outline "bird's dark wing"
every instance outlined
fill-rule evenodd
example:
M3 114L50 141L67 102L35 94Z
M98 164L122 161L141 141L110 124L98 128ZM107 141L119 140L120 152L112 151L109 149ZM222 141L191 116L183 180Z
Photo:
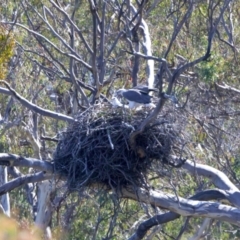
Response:
M140 90L134 89L130 89L122 93L122 96L128 100L131 101L144 104L147 104L151 102L151 96L147 95L146 93L142 93Z
M154 88L150 88L146 85L139 85L137 86L136 86L132 89L136 89L142 92L143 93L147 94L151 91L158 92L158 89Z
M150 91L158 92L159 90L156 88L148 88L149 92Z

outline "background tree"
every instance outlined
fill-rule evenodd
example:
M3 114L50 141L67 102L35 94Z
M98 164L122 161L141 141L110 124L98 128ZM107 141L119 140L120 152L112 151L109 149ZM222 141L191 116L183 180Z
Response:
M238 81L239 45L238 36L239 2L230 0L210 1L119 1L43 1L24 0L17 3L11 1L3 3L1 7L0 61L2 85L0 89L1 119L0 141L1 145L0 164L7 167L1 169L2 173L0 192L5 198L1 204L4 213L22 221L34 219L35 223L45 230L47 238L58 238L68 233L68 239L84 238L97 239L139 239L145 238L186 239L199 239L204 236L220 239L238 238L239 215L239 133L239 96ZM115 90L122 87L129 88L139 84L145 84L159 88L159 95L154 97L156 108L142 118L138 128L129 135L130 148L135 149L138 137L158 118L166 120L180 129L177 139L181 139L181 146L171 158L172 162L180 162L179 168L174 168L170 162L166 162L147 175L148 188L141 186L112 191L94 186L69 193L65 179L57 174L52 163L55 158L57 146L67 126L73 126L85 112L95 108L104 114L103 102L109 102ZM9 202L7 195L11 190Z

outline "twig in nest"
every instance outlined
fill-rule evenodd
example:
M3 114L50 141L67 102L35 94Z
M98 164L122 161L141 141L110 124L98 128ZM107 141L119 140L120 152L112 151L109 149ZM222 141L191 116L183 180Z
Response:
M107 129L107 132L110 145L112 149L113 150L114 150L114 146L112 142L109 129Z

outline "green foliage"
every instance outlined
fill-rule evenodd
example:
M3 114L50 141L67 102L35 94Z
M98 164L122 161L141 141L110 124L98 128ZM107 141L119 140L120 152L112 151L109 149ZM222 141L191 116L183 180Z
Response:
M236 178L239 179L240 177L240 155L238 155L234 157L232 156L230 159L230 161L232 165L232 169L234 172Z
M108 239L121 240L126 239L130 235L126 231L139 216L143 213L139 204L134 201L123 201L119 202L116 198L115 194L105 192L100 190L97 194L97 192L93 193L92 191L83 194L89 196L84 198L79 201L77 194L73 193L69 196L66 205L60 209L59 215L64 213L66 209L70 207L77 202L80 202L76 206L74 213L74 218L69 226L65 226L68 228L68 231L64 231L60 228L58 228L58 223L54 219L52 223L54 231L54 239L67 239L76 240L91 239L94 237L99 240L104 239Z
M166 234L164 235L166 239L170 240L171 239L175 239L177 235L178 235L181 228L182 220L182 218L178 218L180 219L176 219L175 221L171 222L168 223L163 225L163 229L161 230Z
M217 57L216 55L212 54L211 58L206 61L201 62L198 67L199 67L197 71L199 75L199 78L206 83L210 83L209 84L216 82L215 81L219 80L224 71L224 63L225 63L222 57Z
M15 45L15 42L13 34L9 32L7 28L3 25L0 25L0 79L4 79L6 75L7 71L7 65L13 54Z
M9 147L5 136L3 134L0 139L0 152L8 152L9 151ZM0 127L0 131L1 133L1 129Z

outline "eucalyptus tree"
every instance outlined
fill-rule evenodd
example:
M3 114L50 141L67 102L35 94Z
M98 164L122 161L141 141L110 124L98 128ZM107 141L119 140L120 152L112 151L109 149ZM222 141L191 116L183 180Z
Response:
M91 204L96 210L98 218L87 224L94 225L92 230L83 233L94 239L98 237L113 238L117 227L122 231L117 238L141 239L148 234L149 239L155 235L164 233L168 223L182 216L187 218L175 238L180 239L183 234L196 234L190 239L198 239L211 230L207 227L217 221L231 223L230 231L235 231L240 224L238 179L239 169L239 123L239 90L236 83L239 42L237 37L240 33L236 27L239 23L238 2L231 0L211 1L170 1L90 0L86 2L78 1L46 1L22 0L17 3L2 6L1 23L7 30L0 37L15 36L14 53L7 65L8 70L5 76L1 76L1 140L3 147L0 156L0 164L4 166L4 177L0 191L6 201L9 197L9 192L18 187L25 187L27 200L31 207L35 223L44 229L47 237L51 238L50 223L63 226L65 230L74 229L74 218L79 210L77 205L94 195L95 188L89 193L81 193L82 197L68 198L64 187L58 191L58 176L51 161L55 151L59 135L67 125L77 122L76 115L102 102L110 100L116 89L123 87L130 88L144 83L151 87L157 87L159 91L154 109L129 136L130 145L134 146L137 137L161 114L168 114L173 119L181 119L180 124L184 129L185 145L188 145L188 160L184 160L181 168L164 172L159 169L159 175L150 181L156 187L147 190L140 187L134 191L124 188L118 193L120 197L140 202L140 212L131 216L128 224L123 230L118 224L118 218L128 220L119 216L120 208L112 210L113 214L109 216L104 212L100 203L93 198ZM190 219L205 217L200 228L194 229L189 233L187 229L192 226ZM64 201L67 207L62 217L55 217ZM10 215L10 201L2 205L3 212ZM231 206L221 203L211 200L227 200ZM81 216L93 214L91 209L87 209ZM181 160L182 155L172 157ZM145 206L154 205L154 210ZM104 229L100 228L105 221ZM7 42L0 46L7 46ZM166 107L168 112L163 112Z

